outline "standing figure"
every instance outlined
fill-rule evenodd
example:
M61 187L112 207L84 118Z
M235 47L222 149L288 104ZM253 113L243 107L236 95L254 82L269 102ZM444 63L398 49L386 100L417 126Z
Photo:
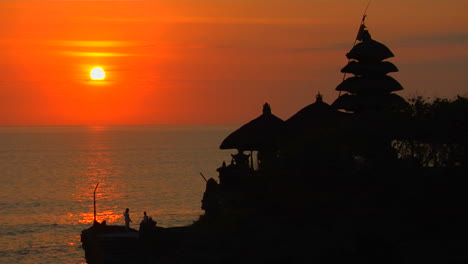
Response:
M149 219L147 215L146 211L144 211L144 214L142 222L143 223L145 224L148 223Z
M129 208L126 208L124 215L125 225L125 226L127 230L131 227L129 225L131 224L129 223L133 221L130 218L129 212Z

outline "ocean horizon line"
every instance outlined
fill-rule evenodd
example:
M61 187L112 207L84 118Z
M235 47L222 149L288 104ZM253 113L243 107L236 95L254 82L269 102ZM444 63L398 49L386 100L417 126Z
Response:
M0 133L10 133L45 132L72 132L95 131L136 131L143 130L166 131L185 131L183 130L192 131L217 130L233 130L238 128L242 124L146 124L142 125L136 124L134 125L0 125Z

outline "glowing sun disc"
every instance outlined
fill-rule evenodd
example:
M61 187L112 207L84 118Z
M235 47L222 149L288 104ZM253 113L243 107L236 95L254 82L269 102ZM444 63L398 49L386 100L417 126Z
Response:
M106 74L104 70L100 67L94 67L90 72L90 76L92 80L102 80L104 79Z

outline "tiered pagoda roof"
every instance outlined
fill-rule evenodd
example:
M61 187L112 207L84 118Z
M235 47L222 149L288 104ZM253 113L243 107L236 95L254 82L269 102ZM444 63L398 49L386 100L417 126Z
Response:
M385 60L395 55L383 44L372 39L370 34L363 23L358 38L359 42L345 55L349 60L348 64L340 72L352 74L353 76L343 80L336 88L337 91L346 92L337 99L332 105L338 109L355 112L387 110L401 109L406 103L404 99L393 93L404 89L399 82L386 74L399 71L393 63Z

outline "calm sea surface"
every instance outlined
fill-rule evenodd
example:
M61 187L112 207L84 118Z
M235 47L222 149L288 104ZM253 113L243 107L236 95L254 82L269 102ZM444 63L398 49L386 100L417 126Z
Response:
M136 230L145 210L163 228L190 224L204 212L200 209L205 183L200 174L217 179L217 169L223 160L230 161L230 152L217 149L222 140L237 127L231 126L106 126L100 127L72 126L52 127L0 127L0 244L0 263L24 264L29 263L86 263L80 241L80 232L91 225L93 218L93 192L96 184L100 183L97 193L97 214L99 222L105 219L108 223L123 225L123 211L129 207L133 226Z

